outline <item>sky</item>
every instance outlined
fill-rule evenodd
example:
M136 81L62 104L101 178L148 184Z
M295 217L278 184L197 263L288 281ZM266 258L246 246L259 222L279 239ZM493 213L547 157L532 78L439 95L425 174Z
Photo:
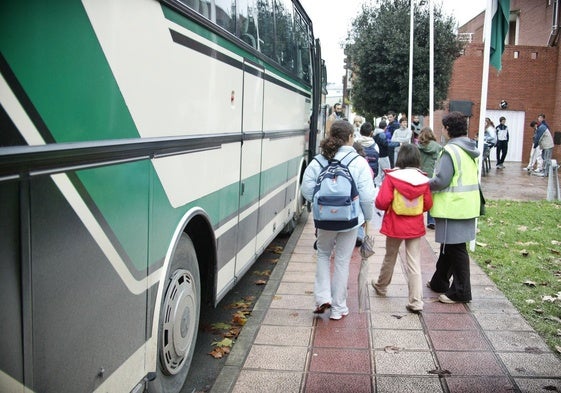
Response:
M350 28L353 20L362 8L362 4L368 4L375 3L371 0L299 0L312 20L315 38L320 38L323 59L326 61L328 83L335 83L340 84L344 73L344 56L341 44L345 39ZM442 5L443 10L446 14L454 16L461 26L484 10L487 4L487 0L434 0Z

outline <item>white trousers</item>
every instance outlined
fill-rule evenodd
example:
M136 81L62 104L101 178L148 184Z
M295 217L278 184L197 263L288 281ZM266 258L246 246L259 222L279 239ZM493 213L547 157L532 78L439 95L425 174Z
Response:
M346 302L350 260L354 249L357 235L357 228L349 231L343 232L330 231L318 229L317 240L317 262L314 291L316 305L320 305L324 303L330 303L332 307L331 312L336 315L343 315L348 313L348 308ZM331 277L330 266L332 252L334 263L333 277Z

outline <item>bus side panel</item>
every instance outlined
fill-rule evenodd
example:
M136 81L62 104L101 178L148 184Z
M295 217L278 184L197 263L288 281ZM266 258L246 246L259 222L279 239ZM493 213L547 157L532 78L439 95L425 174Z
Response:
M242 274L256 258L256 237L258 229L258 205L260 185L259 180L259 175L261 168L261 164L263 112L263 68L258 69L249 64L244 64L244 73L243 120L242 131L253 138L244 141L242 148L241 181L243 182L243 191L240 197L240 218L238 234L238 256L236 266L236 275Z
M39 392L84 392L93 390L140 348L144 345L146 337L146 290L137 295L131 293L108 259L98 239L94 239L83 222L92 219L77 215L74 207L69 205L68 195L63 195L51 177L44 176L32 179L30 188L31 212L31 238L33 309L33 347L34 389ZM131 231L138 230L138 247L146 247L146 229L132 227ZM138 382L146 372L140 369L131 371L131 381ZM102 222L98 223L108 234L111 230Z
M22 314L20 249L19 184L13 180L12 182L0 182L0 249L2 253L0 260L0 297L2 304L2 316L0 320L0 369L0 374L5 373L12 379L23 384L23 357ZM0 375L0 391L9 386L9 382L5 380L6 376Z
M296 162L300 163L304 151L305 137L304 132L309 127L308 120L310 105L310 98L296 87L272 82L269 79L277 79L272 73L265 83L264 116L264 126L265 136L262 153L263 161L262 165L261 194L266 196L260 202L260 232L257 244L264 244L275 234L282 229L290 214L294 212L296 203L294 198L296 183L299 175ZM302 134L291 134L287 137L277 138L267 138L267 132L276 131L288 131L292 132L302 130ZM280 189L275 188L278 183L284 186Z

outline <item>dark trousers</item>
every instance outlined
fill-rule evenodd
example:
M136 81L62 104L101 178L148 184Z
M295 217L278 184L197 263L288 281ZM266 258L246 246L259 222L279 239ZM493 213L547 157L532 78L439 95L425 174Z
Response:
M436 270L431 279L430 286L434 291L444 293L449 298L456 301L465 302L471 301L470 264L469 256L466 247L466 243L458 244L441 244L439 257L436 266ZM450 285L450 277L452 277L452 282Z
M503 164L507 154L508 148L508 141L504 140L500 140L498 141L497 142L496 149L497 165Z

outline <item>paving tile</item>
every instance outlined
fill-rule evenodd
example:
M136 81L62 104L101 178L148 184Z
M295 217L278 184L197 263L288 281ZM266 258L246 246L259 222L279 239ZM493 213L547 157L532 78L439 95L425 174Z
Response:
M315 273L309 272L286 272L282 278L282 282L296 282L311 283L313 284L315 280Z
M380 297L375 295L374 297L370 297L370 309L372 313L383 312L388 313L392 313L405 314L406 311L405 306L407 304L407 300L403 298L391 297Z
M407 350L429 350L429 346L425 334L422 330L387 330L373 329L372 332L373 348L378 349L384 349L385 347L392 346Z
M285 271L285 275L288 272L312 272L314 275L316 271L316 265L315 263L299 262L292 260L288 263L288 264Z
M268 325L302 326L307 326L311 327L314 323L314 315L310 309L303 310L287 309L282 309L270 308L267 312L262 323Z
M279 285L278 290L277 288L276 294L283 295L283 294L308 295L313 295L314 284L310 282L288 282L282 281Z
M474 330L479 328L476 322L470 314L464 313L460 314L444 313L423 313L423 319L426 325L429 330Z
M299 393L303 377L303 373L299 372L282 372L266 371L242 370L231 393L245 393L249 392L256 393Z
M467 305L472 312L502 313L517 313L517 311L511 303L506 299L475 299Z
M340 320L329 320L329 312L327 312L320 318L316 318L316 326L319 328L341 328L364 329L368 329L368 323L369 313L366 312L360 313L351 309L350 314Z
M441 369L450 371L452 376L468 375L481 376L504 376L505 373L499 362L492 352L451 352L437 351L436 355Z
M314 299L313 295L274 295L269 308L297 309L307 309L313 312L315 305Z
M494 286L495 284L477 263L473 259L469 259L471 260L470 267L470 281L471 285L485 285Z
M424 376L428 375L428 371L436 368L433 358L430 352L426 351L422 352L406 351L402 351L395 353L389 353L384 351L376 350L374 353L374 357L375 371L377 375L383 374L388 375L397 375Z
M307 346L311 343L312 327L281 326L262 325L254 341L255 344L268 345L266 344L282 346Z
M328 348L322 348L314 347L312 351L309 371L314 372L354 373L370 374L370 351L367 349L350 349Z
M308 351L308 347L288 347L268 345L253 345L244 364L244 368L257 369L282 370L293 371L300 371L304 370Z
M561 360L553 353L536 354L528 353L506 353L498 353L498 355L507 368L510 374L514 376L519 376L528 377L532 376L545 377L561 377Z
M346 327L336 328L332 327L333 323L330 327L317 326L316 333L312 343L315 348L321 347L340 348L368 348L369 342L368 329L345 328ZM340 322L338 321L329 321L332 322Z
M370 375L335 374L333 373L326 374L320 373L309 373L306 382L304 392L307 393L369 393L373 391L371 384L372 384Z
M479 377L475 376L465 377L455 377L446 377L445 379L450 391L454 393L487 393L491 392L496 393L511 393L516 390L513 385L507 377Z
M442 350L455 351L459 350L480 351L487 351L492 350L480 331L475 330L455 331L440 331L432 330L428 332L433 345L436 350Z
M371 326L376 329L384 329L407 330L407 329L414 330L422 329L422 325L420 319L419 314L410 313L404 310L402 313L389 313L375 312L371 313Z
M541 379L519 378L515 378L514 380L517 385L522 393L548 392L561 392L561 377L555 379Z
M419 377L383 376L376 376L376 392L379 393L434 393L443 392L441 384L437 376Z
M542 338L535 332L531 331L487 331L485 334L495 349L501 351L536 352L550 352L549 348Z
M494 285L474 285L472 282L472 295L473 299L489 299L506 300L506 298L502 292Z
M514 331L518 330L523 331L533 331L532 328L520 314L498 313L475 312L473 314L481 327L485 330L507 330Z

